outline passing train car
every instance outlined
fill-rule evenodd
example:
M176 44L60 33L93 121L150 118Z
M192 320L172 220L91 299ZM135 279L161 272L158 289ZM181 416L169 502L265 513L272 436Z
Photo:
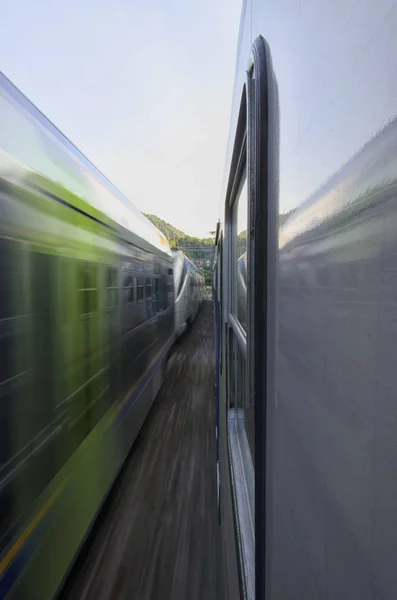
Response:
M304 1L247 0L243 6L239 37L223 203L216 239L215 302L217 344L218 486L226 599L286 600L395 599L397 586L397 368L397 113L395 73L397 66L397 8L387 0L375 3Z
M1 74L0 79L0 598L39 600L52 598L62 583L119 470L162 383L167 355L174 338L173 258L165 237L126 200L92 164Z
M189 323L193 321L204 298L205 284L204 277L200 271L186 255L181 251L173 251L174 261L174 279L175 301L175 331L177 338L184 332Z

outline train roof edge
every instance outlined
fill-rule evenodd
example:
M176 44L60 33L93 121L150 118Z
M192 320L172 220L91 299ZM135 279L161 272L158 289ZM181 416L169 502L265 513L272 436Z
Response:
M116 220L117 224L129 230L149 243L156 248L170 255L171 249L167 240L163 233L148 219L142 213L77 147L18 87L0 70L0 89L3 89L15 101L34 119L61 143L68 152L73 155L74 159L78 159L104 187L123 204L129 213L138 219L139 224L128 222L127 228L125 222L125 215ZM110 210L108 215L114 220L113 215Z

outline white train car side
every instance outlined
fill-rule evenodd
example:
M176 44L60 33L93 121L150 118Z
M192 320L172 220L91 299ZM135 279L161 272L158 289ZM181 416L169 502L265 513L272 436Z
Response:
M174 257L174 280L175 302L175 331L176 337L181 336L188 326L194 319L203 300L205 287L204 282L204 277L200 271L182 251L177 251L173 253Z

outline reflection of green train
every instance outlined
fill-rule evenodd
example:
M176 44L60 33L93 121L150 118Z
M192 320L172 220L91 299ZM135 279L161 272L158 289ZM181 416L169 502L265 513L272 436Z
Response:
M8 81L0 75L0 578L0 597L49 599L57 591L135 438L161 384L165 360L174 336L172 257L166 240Z

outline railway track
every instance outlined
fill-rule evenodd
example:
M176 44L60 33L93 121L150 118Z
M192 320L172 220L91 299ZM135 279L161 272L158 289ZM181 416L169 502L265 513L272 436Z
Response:
M203 305L192 327L176 345L168 363L166 379L99 520L98 526L83 550L62 594L62 600L122 600L126 599L149 600L217 600L222 598L221 591L216 486L215 451L215 428L213 318L211 302L206 301Z

